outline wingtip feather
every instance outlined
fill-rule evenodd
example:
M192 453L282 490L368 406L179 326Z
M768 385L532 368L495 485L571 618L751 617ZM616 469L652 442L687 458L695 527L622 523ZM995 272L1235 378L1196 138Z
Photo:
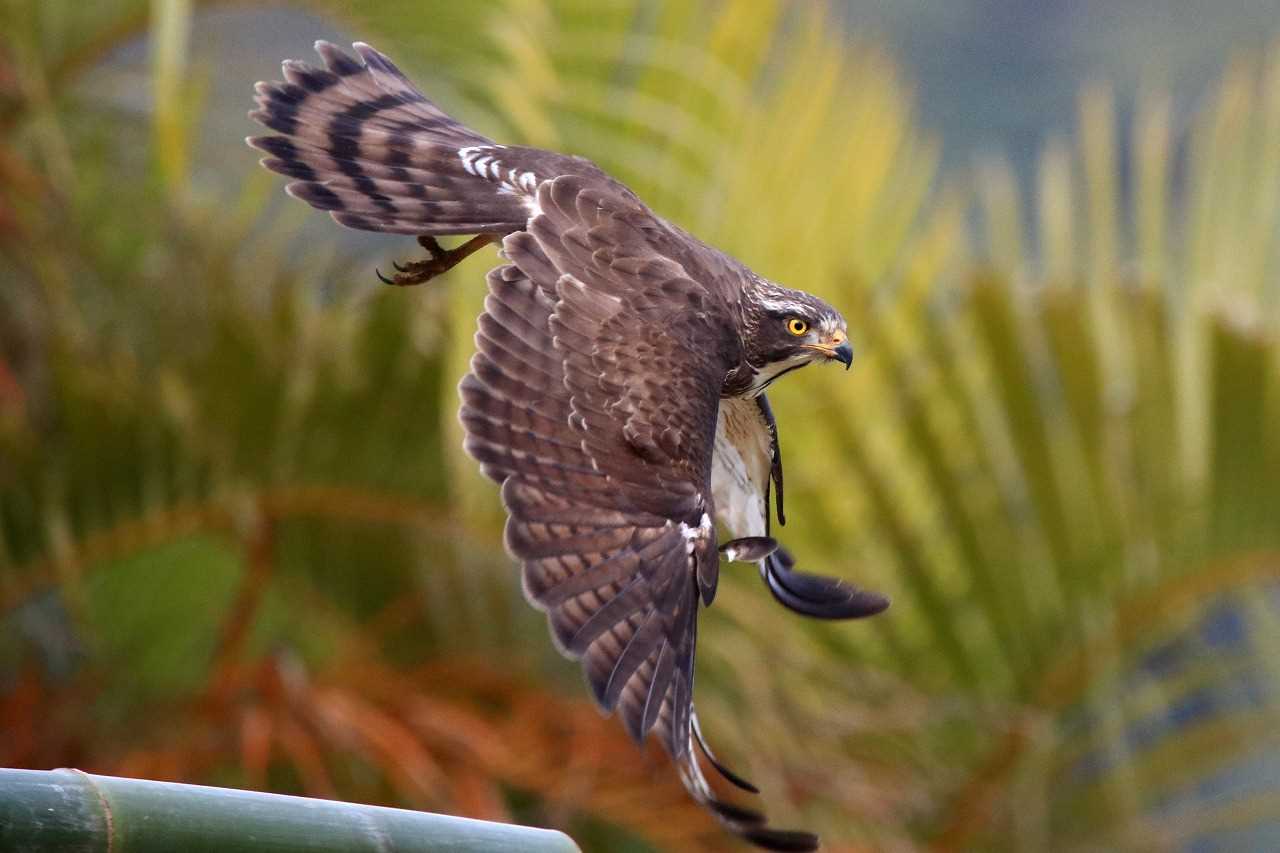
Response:
M820 840L815 834L800 830L783 830L766 828L752 829L742 833L744 839L759 847L779 853L804 853L819 850Z

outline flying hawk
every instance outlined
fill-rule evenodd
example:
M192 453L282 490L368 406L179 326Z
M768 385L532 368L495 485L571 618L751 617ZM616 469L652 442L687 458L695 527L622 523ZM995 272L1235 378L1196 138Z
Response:
M697 611L714 599L720 559L755 561L773 597L797 613L825 619L861 618L886 609L888 599L837 580L799 572L770 534L771 502L783 524L782 468L776 424L764 391L779 377L813 362L851 362L845 319L817 297L771 282L654 214L631 191L586 160L534 148L500 145L453 120L425 97L387 57L362 42L354 46L359 59L318 41L324 68L284 61L284 82L259 82L253 118L279 134L247 140L267 154L263 166L294 179L285 190L352 228L417 236L430 257L401 267L389 284L416 284L437 275L487 243L500 243L504 263L491 271L470 372L460 384L466 449L499 485L507 512L506 547L521 564L529 602L546 612L558 648L582 663L597 703L607 712L617 711L637 743L656 731L691 794L734 832L768 850L810 850L818 844L812 833L769 828L761 814L718 798L703 774L696 749L730 783L757 794L757 789L718 762L704 743L692 702ZM440 235L475 235L447 252L434 239ZM717 524L735 538L718 547Z

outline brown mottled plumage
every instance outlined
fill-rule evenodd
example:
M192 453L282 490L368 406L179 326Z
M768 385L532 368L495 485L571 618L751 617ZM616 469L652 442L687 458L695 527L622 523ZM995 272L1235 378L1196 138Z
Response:
M508 550L522 562L526 595L546 614L559 649L581 662L600 707L617 712L636 741L656 731L693 796L713 811L728 828L761 847L777 850L814 850L818 840L810 833L769 828L761 814L725 802L708 786L695 747L730 782L753 793L756 789L717 762L704 743L692 703L697 612L715 597L720 555L757 562L774 598L799 613L820 618L857 618L884 610L888 600L833 579L793 571L791 557L769 536L771 483L781 522L782 473L775 423L763 390L781 375L817 360L851 361L843 318L824 301L767 280L652 213L632 192L586 160L532 148L499 145L454 121L424 97L384 55L357 43L359 61L320 41L324 69L286 61L285 82L259 83L255 119L280 134L248 140L269 155L262 165L294 179L286 190L352 228L416 235L433 257L403 270L393 283L417 283L443 271L488 240L500 243L506 262L491 272L471 371L460 384L466 449L502 488ZM432 237L455 234L481 235L461 249L444 253ZM718 547L716 521L738 538Z

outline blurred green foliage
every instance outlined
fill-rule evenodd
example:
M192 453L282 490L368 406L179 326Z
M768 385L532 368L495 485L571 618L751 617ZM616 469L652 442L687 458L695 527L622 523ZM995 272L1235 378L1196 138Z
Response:
M710 737L765 790L779 820L814 827L835 847L974 849L1156 848L1252 844L1280 832L1280 441L1280 265L1280 52L1232 64L1188 131L1178 132L1168 97L1150 92L1123 136L1106 88L1082 92L1077 136L1048 145L1030 189L996 160L968 175L939 175L936 142L916 130L909 92L882 47L846 41L820 4L563 2L337 4L297 3L394 55L445 106L498 138L585 153L682 226L772 277L821 294L844 309L861 356L850 375L806 370L774 394L788 465L788 544L805 564L892 594L891 611L860 625L803 624L775 606L749 573L729 573L701 634L698 704ZM461 452L454 387L468 360L486 258L425 289L375 289L369 267L296 232L306 212L273 204L279 185L265 173L209 193L190 178L204 79L184 62L210 1L18 2L0 18L0 738L0 762L243 785L564 826L585 849L723 849L728 842L685 798L655 749L643 757L587 704L575 666L558 659L502 550L498 498ZM148 120L87 95L82 83L117 45L142 36L152 48ZM214 141L225 158L252 157L235 137Z

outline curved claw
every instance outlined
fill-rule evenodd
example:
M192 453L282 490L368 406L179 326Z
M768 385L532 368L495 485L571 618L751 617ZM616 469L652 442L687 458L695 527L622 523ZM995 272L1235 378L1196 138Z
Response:
M792 611L809 617L829 620L863 618L885 611L890 604L889 599L880 593L859 589L842 580L793 570L794 560L785 549L779 548L760 563L761 575L776 600Z
M397 261L392 261L392 265L397 271L402 273L407 271L407 267L400 265Z
M375 267L375 273L379 280L385 284L392 285L396 283L394 281L386 277Z

